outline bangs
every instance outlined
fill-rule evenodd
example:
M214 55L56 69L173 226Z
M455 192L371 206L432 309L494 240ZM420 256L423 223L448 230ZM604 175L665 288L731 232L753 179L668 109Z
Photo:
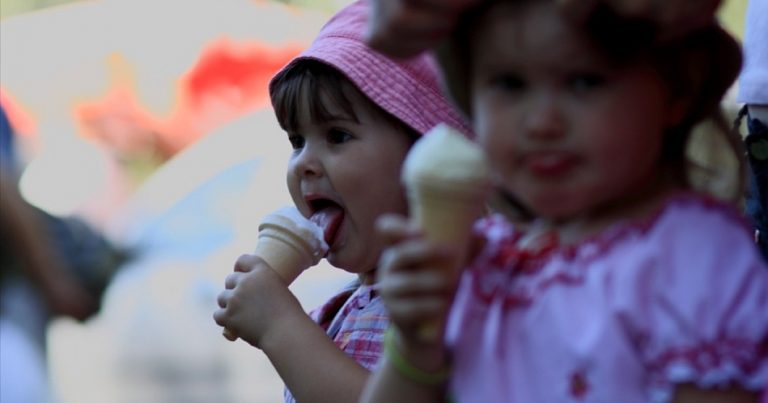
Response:
M288 132L294 132L298 130L300 116L309 116L313 124L325 122L332 120L348 120L359 123L350 95L353 88L346 78L334 68L316 60L301 59L292 63L276 76L271 84L271 101L278 121L282 129Z

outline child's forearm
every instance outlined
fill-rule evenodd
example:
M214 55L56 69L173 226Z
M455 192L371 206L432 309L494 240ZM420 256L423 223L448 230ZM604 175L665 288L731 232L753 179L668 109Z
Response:
M397 328L391 327L387 332L384 338L384 353L379 368L371 377L360 401L366 403L391 402L406 403L415 402L445 402L445 386L450 372L445 348L440 337L436 343L415 343L404 340Z
M406 403L434 403L445 401L444 396L444 386L439 386L422 384L414 382L403 377L394 365L389 360L385 360L381 365L377 371L372 374L360 400L360 403L387 403L391 402Z
M280 319L279 327L266 338L260 346L268 357L286 385L298 402L322 403L321 402L357 403L368 376L369 372L338 348L319 326L306 316Z

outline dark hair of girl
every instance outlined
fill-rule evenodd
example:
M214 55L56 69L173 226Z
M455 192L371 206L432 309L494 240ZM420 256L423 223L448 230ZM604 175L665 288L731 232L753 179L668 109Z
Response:
M739 44L715 23L674 40L660 41L657 26L647 20L629 19L619 16L606 6L598 6L583 27L586 33L601 54L617 66L642 60L654 66L664 80L671 93L688 101L685 115L680 123L668 129L662 151L662 162L668 164L679 183L733 202L740 201L743 195L746 172L742 139L737 132L731 130L721 108L721 101L739 73L742 57ZM484 15L495 5L503 2L518 3L545 0L489 0L465 13L451 39L438 49L437 53L451 97L466 114L470 113L471 90L468 78L472 68L472 50L470 45L472 34ZM722 164L723 159L728 159L732 163Z

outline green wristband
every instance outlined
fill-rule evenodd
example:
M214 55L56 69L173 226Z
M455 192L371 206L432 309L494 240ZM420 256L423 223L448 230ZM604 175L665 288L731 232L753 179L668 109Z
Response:
M438 385L443 383L447 380L450 373L450 367L445 367L435 372L427 372L416 367L407 360L397 349L394 343L394 330L391 326L385 331L383 345L384 355L393 365L399 374L407 379L419 384L430 385Z

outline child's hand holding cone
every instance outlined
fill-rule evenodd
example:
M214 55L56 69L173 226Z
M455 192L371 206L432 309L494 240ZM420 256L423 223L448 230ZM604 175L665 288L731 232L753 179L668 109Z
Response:
M417 142L409 153L404 163L402 179L407 189L411 217L419 225L427 239L450 247L457 252L456 259L446 270L458 270L465 259L473 223L482 215L490 188L489 171L484 155L477 145L473 143L457 131L445 125L438 125ZM442 323L425 323L421 330L421 336L426 340L432 340L440 334Z

